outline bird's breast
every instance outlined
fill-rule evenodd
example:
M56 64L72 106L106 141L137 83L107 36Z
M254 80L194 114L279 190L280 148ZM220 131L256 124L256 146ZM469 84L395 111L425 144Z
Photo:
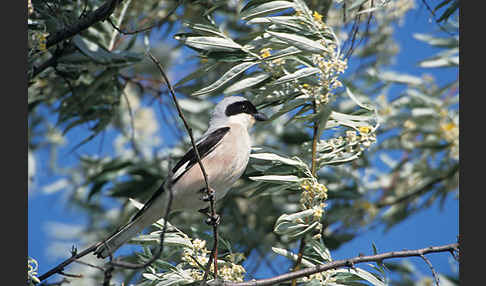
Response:
M251 142L247 130L241 125L236 124L229 126L230 130L223 138L221 142L212 152L201 160L208 176L208 182L210 186L215 192L215 197L216 201L224 197L233 184L239 179L246 169L250 154ZM206 207L207 203L201 200L202 196L201 189L205 189L205 181L198 163L189 169L179 181L173 186L176 194L175 207L178 209L200 209Z

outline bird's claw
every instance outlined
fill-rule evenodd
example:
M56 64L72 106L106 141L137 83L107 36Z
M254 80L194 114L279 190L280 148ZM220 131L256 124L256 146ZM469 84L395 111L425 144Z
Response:
M213 200L214 200L214 196L215 192L213 189L209 188L209 190L205 188L206 189L202 189L204 190L204 194L202 198L202 200L207 202Z

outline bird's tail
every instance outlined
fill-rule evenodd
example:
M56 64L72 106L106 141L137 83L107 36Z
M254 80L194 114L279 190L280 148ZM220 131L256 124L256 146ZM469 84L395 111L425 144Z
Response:
M127 224L122 228L113 234L98 246L94 253L99 258L105 258L112 254L119 248L128 241L142 231L147 227L152 224L153 220L146 212L138 216Z

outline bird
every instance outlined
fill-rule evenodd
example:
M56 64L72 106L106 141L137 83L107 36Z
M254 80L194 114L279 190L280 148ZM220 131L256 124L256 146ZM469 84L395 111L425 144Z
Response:
M195 144L208 178L208 183L214 194L213 198L216 203L224 197L231 187L243 174L248 164L251 148L251 141L249 130L257 121L265 121L269 118L263 113L258 111L250 101L240 96L227 96L217 103L211 115L207 130ZM207 198L206 185L194 148L190 148L169 173L172 187L172 201L170 212L177 211L198 211L203 212L209 210L209 203ZM123 226L99 244L94 253L99 258L105 258L112 255L115 251L139 233L165 215L169 199L169 192L165 191L164 182L137 213Z

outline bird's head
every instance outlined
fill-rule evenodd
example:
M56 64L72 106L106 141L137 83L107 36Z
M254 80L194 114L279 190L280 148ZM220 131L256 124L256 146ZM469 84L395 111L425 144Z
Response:
M232 123L241 124L247 128L249 128L257 121L263 121L268 120L266 115L258 111L254 105L248 100L242 97L238 96L229 96L220 101L215 107L210 121L210 125L213 126Z

